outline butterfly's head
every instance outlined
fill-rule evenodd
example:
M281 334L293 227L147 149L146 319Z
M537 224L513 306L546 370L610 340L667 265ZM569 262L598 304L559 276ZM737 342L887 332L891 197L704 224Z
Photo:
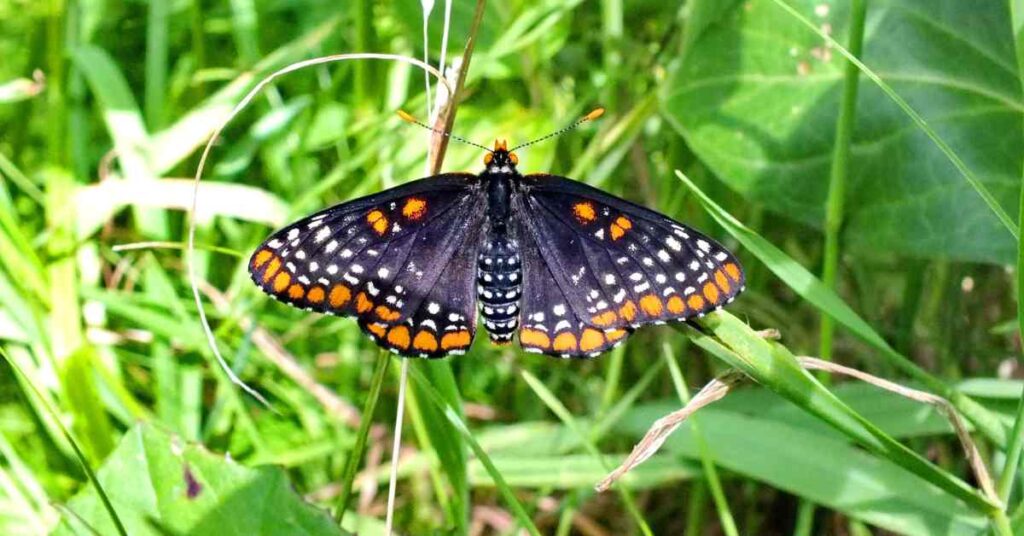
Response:
M493 150L485 154L483 160L487 170L493 173L511 173L515 171L515 167L518 163L518 157L514 152L508 151L506 140L496 140L494 146Z

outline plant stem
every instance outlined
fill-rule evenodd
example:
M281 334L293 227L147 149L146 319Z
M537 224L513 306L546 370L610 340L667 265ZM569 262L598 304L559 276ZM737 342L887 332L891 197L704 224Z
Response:
M852 62L846 62L842 95L839 116L837 121L824 228L825 236L822 282L833 290L836 286L839 258L839 235L843 223L844 199L849 170L850 147L856 114L856 105L858 89L859 71ZM849 52L855 56L860 56L862 48L866 7L866 0L852 0L849 25ZM832 360L834 322L830 316L822 315L820 326L819 357L824 360Z
M336 506L335 519L340 527L352 493L352 486L364 452L372 421L373 414L380 396L382 386L386 372L391 360L389 353L380 349L375 365L368 395L363 408L360 425L353 448L348 457L341 481L341 493Z
M1005 468L998 478L997 491L1000 498L1004 503L1008 500L1020 461L1022 446L1024 446L1024 395L1019 400L1015 419L1006 452ZM1012 27L1018 64L1018 71L1024 83L1024 0L1009 0ZM1024 270L1024 237L1018 236L1018 251L1016 272L1017 280L1017 312L1019 336L1024 341ZM1020 214L1024 214L1024 187L1020 195Z
M392 530L395 496L397 484L397 474L400 452L406 387L408 375L409 359L402 359L395 423L394 438L391 461L391 468L386 515L385 534L391 536Z
M718 513L722 531L727 536L738 536L739 532L729 506L728 500L723 490L720 478L715 467L712 453L700 429L696 413L688 418L693 435L698 447L706 483L710 491ZM670 348L667 343L663 343L663 356L669 369L677 395L684 406L689 404L690 398L683 374Z

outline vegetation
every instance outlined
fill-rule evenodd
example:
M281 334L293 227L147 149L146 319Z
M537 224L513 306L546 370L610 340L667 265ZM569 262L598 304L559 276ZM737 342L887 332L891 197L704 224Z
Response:
M32 2L0 0L0 461L0 534L383 534L400 377L398 363L367 341L352 320L307 314L268 299L249 282L245 260L270 230L313 211L424 175L430 135L394 115L401 108L424 120L442 88L408 61L350 60L312 66L277 78L228 124L210 153L198 201L194 274L217 348L236 375L268 400L266 407L229 380L201 326L185 254L195 173L204 144L262 78L294 62L329 54L377 52L441 61L464 67L453 132L483 144L496 137L522 142L562 127L599 105L608 109L602 120L521 152L521 169L564 174L657 209L707 232L738 253L747 271L748 289L732 306L695 324L644 328L618 349L596 360L562 361L489 345L482 336L463 358L410 362L394 526L403 534L1000 534L1024 534L1024 485L1017 470L1022 446L1020 261L1019 220L1024 152L1024 4L938 0L774 0L417 2L319 1ZM682 408L707 382L738 369L745 375L729 395L688 418L653 456L604 493L594 490L660 417ZM815 356L915 389L917 401L847 377L805 372L798 356ZM479 169L480 150L454 143L442 155L445 170ZM963 444L950 422L966 424Z

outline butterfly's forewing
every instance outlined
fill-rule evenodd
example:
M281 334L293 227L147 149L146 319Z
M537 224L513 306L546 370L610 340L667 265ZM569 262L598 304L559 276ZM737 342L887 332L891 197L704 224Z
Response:
M566 178L549 175L529 175L524 178L524 192L515 202L520 241L533 243L550 279L538 268L524 274L524 298L520 339L524 348L555 355L577 356L594 355L620 342L632 328L645 324L685 319L704 314L730 301L743 289L744 277L738 261L720 245L682 224L660 214Z
M462 303L472 300L472 270L446 270L451 265L460 265L462 257L475 254L475 243L467 240L480 229L485 206L476 176L465 174L447 174L412 182L380 193L333 207L274 232L254 253L248 264L253 281L271 296L297 307L334 314L358 316L360 326L380 345L406 355L440 355L469 345L455 345L451 337L446 348L441 345L446 329L469 331L474 303ZM469 297L461 301L431 301L446 288L469 289L461 294ZM421 334L421 324L435 327L436 348ZM456 314L461 320L447 321Z

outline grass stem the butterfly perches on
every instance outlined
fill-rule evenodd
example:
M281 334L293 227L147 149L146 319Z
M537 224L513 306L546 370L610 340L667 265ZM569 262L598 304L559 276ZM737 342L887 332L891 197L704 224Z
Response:
M363 331L382 347L402 356L437 357L463 353L472 345L479 317L494 344L510 344L515 334L524 350L561 357L593 357L619 344L639 326L699 317L732 301L743 289L744 274L736 258L713 240L666 216L563 176L519 173L517 150L558 135L604 114L600 107L564 129L509 149L506 140L496 140L493 149L444 132L450 138L485 150L481 173L442 173L335 206L298 221L272 234L253 254L248 265L252 279L261 289L280 301L307 310L356 318ZM434 131L403 111L402 119Z

